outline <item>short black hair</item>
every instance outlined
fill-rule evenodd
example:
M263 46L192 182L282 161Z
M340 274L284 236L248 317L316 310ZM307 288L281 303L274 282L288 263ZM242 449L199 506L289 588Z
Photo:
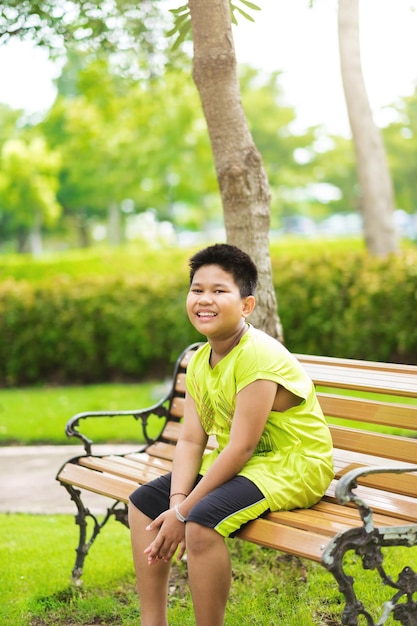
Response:
M190 272L190 285L192 281L197 270L206 265L217 265L233 276L235 282L239 288L240 292L242 298L255 294L258 281L258 272L255 264L249 255L237 247L229 244L215 244L201 250L191 257L189 262Z

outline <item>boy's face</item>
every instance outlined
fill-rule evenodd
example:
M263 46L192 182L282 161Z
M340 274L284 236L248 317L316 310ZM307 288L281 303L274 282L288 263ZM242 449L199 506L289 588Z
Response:
M239 288L234 280L233 275L216 265L205 265L196 271L188 293L186 305L188 317L195 328L209 339L219 340L226 339L237 331L241 325L242 319L251 313L255 303L254 296L241 297Z

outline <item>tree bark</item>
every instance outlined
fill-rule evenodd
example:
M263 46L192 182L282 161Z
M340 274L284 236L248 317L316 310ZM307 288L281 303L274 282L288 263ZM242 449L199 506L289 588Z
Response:
M189 0L194 50L193 77L198 90L207 124L222 201L227 241L246 251L253 259L259 270L259 283L256 308L250 319L253 324L282 341L283 336L273 284L269 249L270 203L270 190L262 159L252 139L242 105L236 67L236 58L232 33L229 0Z
M110 202L108 209L108 224L107 228L108 232L108 241L111 246L119 246L122 242L122 230L120 209L117 202Z
M42 226L42 218L39 211L35 210L35 214L32 227L28 239L32 256L36 257L40 256L43 252Z
M361 208L366 246L371 254L380 257L386 257L390 254L398 252L398 242L394 219L394 204L392 183L381 133L374 122L361 67L359 32L359 0L339 0L338 22L341 71L346 103L356 156L358 176L361 195Z

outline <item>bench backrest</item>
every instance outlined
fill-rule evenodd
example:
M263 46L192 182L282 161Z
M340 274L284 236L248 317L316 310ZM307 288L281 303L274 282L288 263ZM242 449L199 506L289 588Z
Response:
M296 354L298 359L314 382L323 411L329 421L335 448L364 455L375 455L408 463L415 463L417 459L417 367L398 364L386 364L374 362ZM179 430L179 424L184 413L185 381L187 365L192 355L202 343L195 343L186 348L176 363L173 385L169 399L169 419L163 433L161 441L171 445L176 442ZM395 440L390 429L395 429Z
M306 355L296 355L316 385L319 400L324 413L329 420L334 444L336 448L372 455L376 455L409 463L415 463L417 458L417 367L398 364L389 364ZM391 429L395 429L396 436L394 441Z

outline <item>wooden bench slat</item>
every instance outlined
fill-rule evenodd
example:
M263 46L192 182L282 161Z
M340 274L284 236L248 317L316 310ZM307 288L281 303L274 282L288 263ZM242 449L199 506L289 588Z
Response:
M158 441L149 446L147 449L148 453L158 458L164 459L172 461L174 454L174 446L171 444Z
M314 506L309 509L297 509L290 511L280 511L267 514L267 519L279 523L283 523L303 529L317 532L319 528L325 534L333 535L349 528L362 526L362 522L356 509L350 510L355 514L350 516L342 515L340 511L341 507L336 506L331 510ZM375 524L383 526L396 526L400 524L401 520L390 516L381 514L376 514L374 520ZM402 520L406 524L409 520Z
M95 493L103 495L119 501L127 503L129 496L138 486L138 482L123 479L113 476L103 474L72 463L67 463L58 475L60 481L82 489L86 489Z
M178 440L180 432L181 427L181 423L177 422L168 421L165 427L163 434L163 438L170 441L175 444Z
M190 348L192 349L187 349L183 354L180 361L180 364L179 364L182 369L186 369L190 360L193 355L195 351L195 349Z
M162 468L168 473L171 469L171 462L165 459L157 458L150 455L146 453L128 453L123 456L124 461L132 464L136 464L138 460L143 463L157 467Z
M170 412L171 416L176 417L179 419L183 417L184 413L185 398L179 397L177 396L173 398L173 399L170 406Z
M351 527L355 522L359 520L359 514L356 507L344 506L322 499L310 509L304 510L302 511L308 511L315 515L317 511L320 512L332 519L338 520L342 523L346 519ZM375 525L380 526L394 526L403 523L409 523L409 519L390 516L385 513L382 514L375 512L373 517ZM276 513L271 513L268 515L273 515Z
M415 366L403 364L372 361L334 357L330 357L318 355L309 355L296 353L294 356L302 363L314 363L314 364L330 366L334 368L341 367L349 367L358 370L365 369L377 371L408 374L415 375Z
M175 391L181 393L185 394L186 390L186 374L184 373L178 373L175 380Z
M373 474L360 479L360 483L369 486L404 495L413 496L417 493L417 476L412 474L407 474L405 473L400 475L390 474L381 474L377 475ZM368 467L370 466L359 463L351 463L335 475L339 478L348 472L355 469Z
M331 515L318 512L316 516L296 512L298 511L282 511L271 513L267 516L268 520L288 526L314 532L319 532L326 536L331 537L337 533L346 530L351 527L357 527L362 525L360 518L350 518L332 517Z
M257 544L290 553L300 557L320 562L323 550L328 541L328 537L324 535L310 532L274 523L264 519L258 519L247 524L236 536Z
M380 457L383 457L413 464L417 462L417 439L401 437L396 437L394 444L392 436L379 433L358 430L345 427L330 425L334 447L357 452L373 454Z
M105 458L93 457L82 457L79 462L81 466L131 480L139 482L147 482L165 473L166 473L165 469L146 464L136 463L136 467L127 466L117 460L109 457Z
M370 467L375 466L385 467L390 466L394 468L408 467L409 463L393 459L389 459L375 455L364 453L360 453L355 451L338 448L334 448L334 455L333 453L335 471L338 476L342 476L342 471L345 466L357 463Z
M400 494L391 493L363 485L359 485L355 490L357 496L364 500L373 511L382 515L386 514L390 516L406 520L415 523L417 522L417 502L416 498ZM338 481L332 481L323 499L336 505L335 488ZM352 505L345 505L354 507L353 503Z
M365 369L359 373L354 367L341 366L337 367L305 362L302 365L315 384L321 386L347 389L385 394L402 396L415 398L417 389L417 379L415 373L396 373L394 377L390 371L380 370Z
M326 416L340 418L398 428L417 431L417 405L410 405L376 401L324 393L319 391L317 394L323 412Z

